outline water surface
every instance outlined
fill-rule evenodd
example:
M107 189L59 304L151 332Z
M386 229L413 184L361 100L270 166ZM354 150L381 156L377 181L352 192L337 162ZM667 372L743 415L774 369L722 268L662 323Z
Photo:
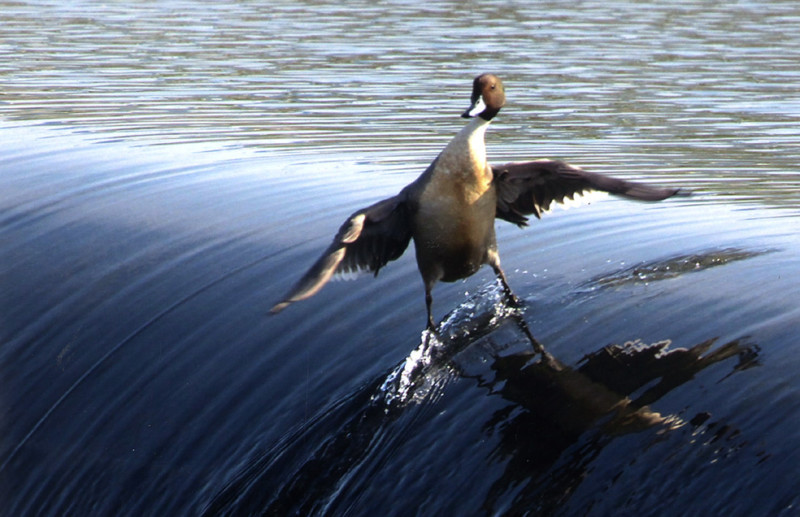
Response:
M420 514L665 515L676 514L791 515L800 503L797 358L800 175L799 8L792 2L683 3L583 2L570 7L558 2L269 2L109 2L0 2L0 481L0 499L8 515ZM471 78L492 70L505 80L509 101L486 137L492 162L557 157L603 173L693 189L694 196L648 205L609 199L567 211L556 210L524 231L498 222L500 249L510 282L525 304L517 310L505 306L489 270L434 291L439 340L424 337L424 295L411 251L372 278L332 283L315 297L271 318L265 312L316 257L348 214L396 191L416 177L461 126Z

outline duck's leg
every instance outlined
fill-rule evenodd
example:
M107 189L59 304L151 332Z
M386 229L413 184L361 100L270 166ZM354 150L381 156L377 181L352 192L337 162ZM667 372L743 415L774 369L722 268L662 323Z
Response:
M509 302L512 306L519 307L522 305L522 301L515 295L511 289L504 272L500 264L499 255L496 250L490 250L488 254L489 263L500 281ZM522 331L529 340L534 348L535 352L546 354L544 348L538 340L532 334L526 322L520 313L517 313L512 316Z
M487 254L488 256L488 263L493 269L496 275L500 281L509 303L514 306L520 306L522 303L520 299L514 294L508 282L505 274L500 264L499 253L495 250L489 250Z
M520 312L515 311L512 317L517 323L519 327L528 339L533 347L535 352L539 353L546 354L544 348L538 340L532 334L525 320ZM522 302L511 290L504 273L501 267L497 263L497 267L493 266L496 273L501 282L509 301L509 303L516 307L521 307Z
M432 284L426 282L425 287L425 298L427 313L427 324L426 328L430 331L435 333L436 329L435 324L433 320L432 313Z

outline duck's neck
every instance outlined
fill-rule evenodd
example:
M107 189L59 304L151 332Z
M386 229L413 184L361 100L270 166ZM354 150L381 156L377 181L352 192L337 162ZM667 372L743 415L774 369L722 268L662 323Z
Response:
M480 117L474 117L462 129L453 140L461 140L466 142L468 147L472 150L483 152L485 158L485 134L490 122Z
M449 172L460 175L479 176L483 176L486 165L486 159L485 134L490 122L479 117L471 118L469 123L460 130L443 151L442 155L447 157Z

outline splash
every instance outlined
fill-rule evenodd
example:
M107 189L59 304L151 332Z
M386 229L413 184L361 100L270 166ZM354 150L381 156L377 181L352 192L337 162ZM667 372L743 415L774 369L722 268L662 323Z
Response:
M506 296L500 282L492 282L473 294L465 301L444 317L435 332L427 329L422 332L419 345L386 377L374 399L380 399L389 407L438 400L448 382L457 376L458 372L452 363L453 358L483 336L494 330L510 317L521 316L523 309L507 305Z

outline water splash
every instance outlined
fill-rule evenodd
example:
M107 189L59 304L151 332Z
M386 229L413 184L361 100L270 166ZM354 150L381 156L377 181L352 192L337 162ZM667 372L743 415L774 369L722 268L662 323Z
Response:
M375 396L373 400L382 399L387 407L427 401L436 401L449 381L456 377L458 373L452 362L453 358L481 337L500 326L503 322L512 317L520 317L525 309L510 306L500 282L496 281L486 285L445 316L435 332L426 329L422 332L419 345L409 354L407 358L388 374Z

